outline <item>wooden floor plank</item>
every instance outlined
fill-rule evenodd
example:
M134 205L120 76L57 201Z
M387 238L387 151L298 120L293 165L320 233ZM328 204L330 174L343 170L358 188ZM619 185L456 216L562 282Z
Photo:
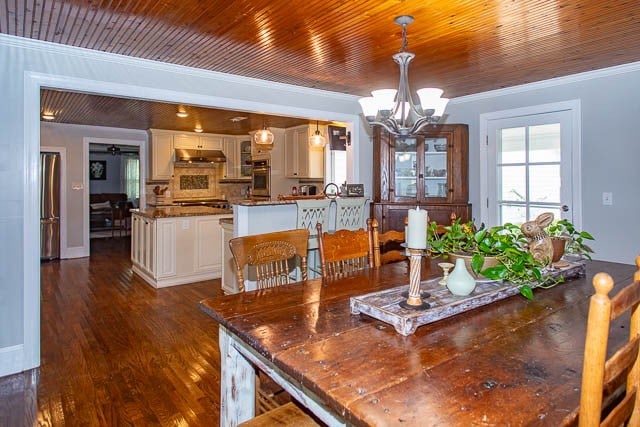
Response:
M113 239L92 239L90 258L45 262L41 266L41 368L37 370L0 379L0 425L33 425L50 426L137 426L164 425L215 426L219 424L220 358L217 342L218 338L217 323L197 307L200 300L222 294L219 280L215 280L160 289L154 289L132 273L129 255L130 239L126 237ZM27 381L34 374L40 378L37 386Z

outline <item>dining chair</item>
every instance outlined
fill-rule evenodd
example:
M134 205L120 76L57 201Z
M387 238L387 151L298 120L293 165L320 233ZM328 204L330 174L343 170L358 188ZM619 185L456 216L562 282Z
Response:
M302 280L307 279L307 248L309 233L307 229L295 229L291 230L245 236L233 238L228 242L236 265L236 275L239 291L245 291L244 275L243 271L246 265L255 267L257 290L291 283L291 267L288 262L297 255L300 259Z
M639 355L640 345L640 255L635 260L638 269L634 275L634 281L622 289L611 299L608 295L614 286L613 278L605 272L594 275L593 284L596 293L591 297L587 323L580 402L579 407L567 416L562 425L567 426L577 425L581 427L602 426L640 426L640 359ZM629 340L614 353L610 358L606 359L610 327L609 323L628 311L630 311Z
M351 272L374 266L373 245L370 223L366 230L362 228L358 230L347 230L343 229L337 230L332 234L322 231L322 226L319 222L317 226L322 278L335 278L340 277Z
M263 289L291 283L291 275L293 267L290 263L296 256L300 258L301 279L306 281L307 275L307 247L309 235L309 231L305 229L295 229L291 230L237 237L230 240L229 245L236 267L236 275L239 291L245 291L244 274L245 265L255 267L257 289ZM304 416L300 413L293 407L278 409L283 405L288 405L290 398L283 389L264 373L257 369L256 376L256 414L271 414L270 417L282 418Z
M379 227L378 221L374 218L368 218L367 223L371 230L373 243L374 266L378 267L385 264L402 261L407 259L405 251L400 245L405 242L405 235L404 231L391 230L381 233L378 231Z

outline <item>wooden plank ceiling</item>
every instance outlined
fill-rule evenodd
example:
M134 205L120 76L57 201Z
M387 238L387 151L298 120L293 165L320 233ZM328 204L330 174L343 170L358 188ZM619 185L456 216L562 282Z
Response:
M411 13L417 20L408 27L409 49L417 55L410 68L410 81L413 88L432 86L443 88L446 96L451 98L640 60L640 2L636 0L597 1L591 0L368 0L356 1L334 0L208 0L183 0L179 2L151 0L4 0L0 6L0 32L7 34L279 82L365 96L371 89L397 86L398 69L391 57L400 48L400 28L393 23L394 16Z

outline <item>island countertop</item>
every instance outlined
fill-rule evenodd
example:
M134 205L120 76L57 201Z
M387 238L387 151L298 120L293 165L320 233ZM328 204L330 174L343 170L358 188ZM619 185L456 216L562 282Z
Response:
M132 209L131 212L151 219L194 216L223 215L233 215L233 209L225 209L213 208L205 206L170 206L168 207L153 207L142 209Z

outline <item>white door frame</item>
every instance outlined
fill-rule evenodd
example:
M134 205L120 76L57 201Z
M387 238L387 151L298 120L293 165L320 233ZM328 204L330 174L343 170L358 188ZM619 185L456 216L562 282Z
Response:
M83 137L83 146L82 150L83 160L83 179L84 193L83 197L84 201L83 206L83 248L84 256L90 256L90 212L89 208L90 196L90 189L89 172L88 168L90 153L90 144L113 145L124 145L137 147L139 152L139 171L140 175L139 190L140 197L139 206L146 206L144 183L146 182L146 162L142 159L147 159L147 140L134 140L90 137Z
M489 198L488 177L490 172L488 168L489 163L488 136L489 121L561 111L569 111L571 115L572 137L571 145L572 149L571 157L572 173L572 206L573 222L577 229L582 229L582 197L581 174L581 104L580 99L565 101L486 113L480 114L480 148L479 152L480 164L480 222L490 225L487 205Z

